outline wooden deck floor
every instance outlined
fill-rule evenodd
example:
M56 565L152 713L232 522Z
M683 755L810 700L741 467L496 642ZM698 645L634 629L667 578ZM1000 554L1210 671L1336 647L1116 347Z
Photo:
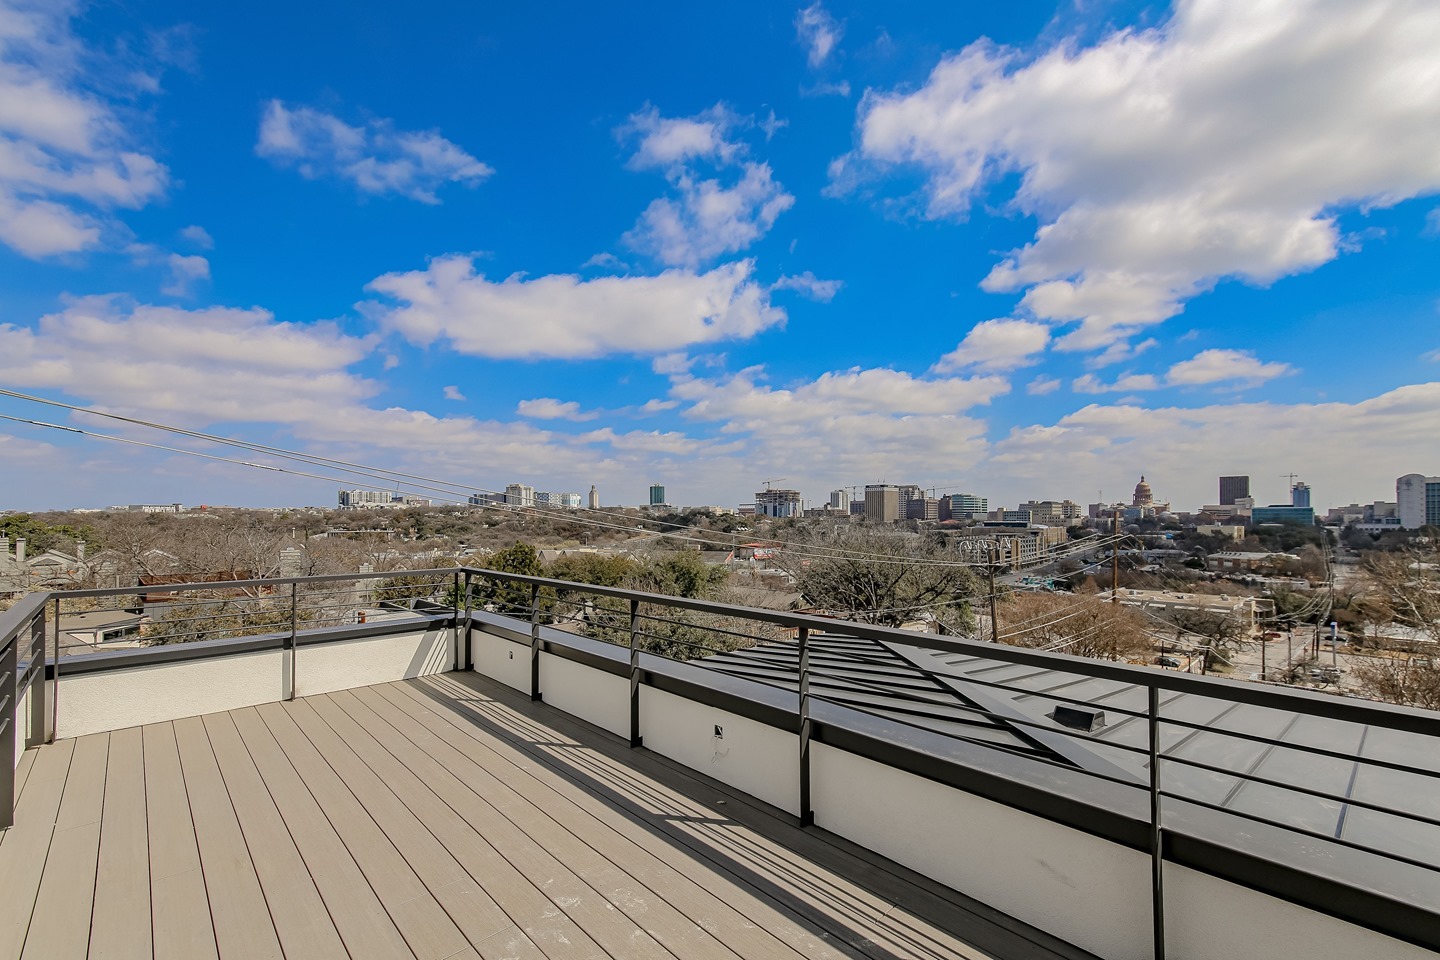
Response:
M983 958L1077 957L1079 953L1013 928L973 903L663 760L470 674L448 674L62 741L27 753L17 771L17 824L0 836L0 957L241 958L615 958L621 960L866 957Z

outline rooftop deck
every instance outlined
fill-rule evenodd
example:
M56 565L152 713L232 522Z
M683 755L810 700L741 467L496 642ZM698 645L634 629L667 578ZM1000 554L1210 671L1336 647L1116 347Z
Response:
M450 673L65 740L26 753L18 770L16 824L0 836L0 956L13 957L485 958L1029 958L1088 956L926 879L659 757L471 673Z

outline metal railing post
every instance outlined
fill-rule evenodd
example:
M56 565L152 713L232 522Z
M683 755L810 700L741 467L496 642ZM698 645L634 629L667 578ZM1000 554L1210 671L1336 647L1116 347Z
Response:
M540 688L540 648L539 595L539 584L532 584L530 595L531 617L531 701L539 701L543 698Z
M812 723L810 716L810 665L809 628L801 626L798 630L799 659L798 678L799 734L799 815L802 826L814 824L814 814L811 801L810 746Z
M1159 689L1151 684L1148 688L1149 780L1151 836L1153 960L1164 960L1165 950L1163 875L1163 830L1161 818L1160 746Z
M290 605L289 632L286 643L290 679L289 690L287 699L292 701L296 698L297 686L296 666L297 662L296 652L297 640L297 611L298 605L297 594L298 584L292 582L290 594Z
M631 597L630 602L629 671L630 747L640 747L643 740L640 729L640 702L639 698L640 684L639 649L639 600Z
M57 595L54 601L54 634L55 638L54 655L54 684L50 699L50 723L46 735L46 742L54 742L58 732L58 709L61 678L61 667L62 661L60 627L60 599ZM44 645L44 613L43 605L39 615L41 622L42 648ZM40 678L41 686L46 683L43 673Z
M472 588L471 571L465 570L463 581L463 601L464 633L463 654L459 669L464 670L473 670L473 655L471 635L472 609L472 600L471 596Z
M453 669L458 671L461 667L462 656L461 645L461 622L460 572L457 570L453 576L452 589L452 638L454 645L454 654L452 659Z
M5 755L0 757L0 829L9 828L14 822L15 793L14 788L15 761L12 744L18 741L19 732L16 728L17 714L16 708L19 696L18 673L18 649L20 641L20 631L7 640L0 638L3 647L0 651L0 746L0 752Z
M27 748L53 741L54 728L51 722L51 715L47 707L47 677L49 661L45 625L45 612L43 605L30 625L29 646L31 659L30 678L30 730L25 742ZM20 692L17 686L16 693L17 699Z

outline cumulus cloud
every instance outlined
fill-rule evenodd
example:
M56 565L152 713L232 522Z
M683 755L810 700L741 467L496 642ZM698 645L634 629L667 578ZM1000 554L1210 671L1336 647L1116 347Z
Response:
M445 399L453 401L465 401L467 399L457 385L446 385L443 390L443 395Z
M905 164L923 169L928 216L963 216L992 185L1018 174L1013 206L1041 221L1033 241L996 264L981 286L995 292L1024 291L1021 305L1039 319L1080 325L1057 343L1059 349L1100 350L1180 311L1184 302L1225 277L1261 284L1324 264L1341 250L1335 210L1346 205L1383 206L1440 190L1440 73L1433 69L1435 49L1440 49L1440 6L1396 0L1362 4L1333 0L1238 4L1221 0L1180 0L1169 20L1154 29L1117 31L1086 47L1065 40L1031 58L983 40L941 60L920 90L868 94L859 111L859 147L831 167L837 190L870 171Z
M266 104L255 152L281 166L293 167L308 179L334 177L349 181L361 192L374 195L395 194L430 204L439 204L438 189L451 182L473 187L491 175L493 169L435 131L401 131L388 119L373 120L362 126L353 126L330 113L308 107L288 107L278 99Z
M0 13L0 241L24 256L36 259L77 252L98 246L106 232L115 228L114 210L137 209L163 194L169 181L167 168L137 147L116 104L134 90L133 84L104 76L103 57L80 42L71 31L69 4L11 6ZM115 103L92 92L97 88L116 90Z
M1050 342L1050 329L1046 324L1029 321L1003 318L989 320L976 324L957 347L938 361L935 366L936 372L951 372L968 368L992 371L1010 370L1035 363L1033 357L1044 350Z
M1041 396L1053 393L1061 386L1062 381L1057 378L1041 375L1030 381L1026 386L1027 395Z
M1171 367L1166 380L1173 385L1200 385L1230 381L1240 381L1248 383L1259 383L1295 372L1290 365L1278 362L1262 362L1246 351L1222 349L1212 349L1203 351L1190 360L1180 362Z
M742 127L754 126L753 118L740 116L721 103L693 117L665 118L652 105L633 116L615 132L622 141L635 142L635 151L627 164L635 170L658 169L664 173L672 192L651 202L622 239L631 249L650 255L666 265L694 268L717 257L742 251L769 232L779 215L794 205L795 197L786 192L767 163L749 160L747 145L734 134Z
M427 346L443 338L459 353L500 358L591 358L616 353L661 353L696 344L748 338L785 321L785 312L770 303L766 290L752 280L752 261L729 263L703 273L673 269L654 276L600 277L587 280L575 275L550 275L529 279L519 275L495 282L476 272L473 258L451 255L432 261L425 270L388 274L374 280L366 288L395 302L361 305L384 329L396 331L413 343Z
M745 143L733 137L733 133L748 121L723 104L718 104L692 117L663 117L655 106L647 104L642 110L632 115L615 133L621 140L635 142L635 152L627 163L633 170L658 169L666 170L698 160L705 160L722 165L734 162L746 152Z
M579 403L575 401L564 402L553 398L537 398L519 401L516 412L521 416L537 419L559 419L580 422L594 420L600 415L596 411L583 411Z
M209 232L199 225L191 225L184 228L179 232L181 237L199 249L208 250L213 249L214 241Z
M797 12L795 22L798 41L806 48L808 65L813 69L823 65L833 53L843 35L844 28L842 23L838 22L825 10L819 1Z
M129 306L116 297L89 297L40 319L37 329L0 325L0 380L25 387L63 389L122 412L142 411L209 421L235 420L288 422L297 417L332 418L337 408L352 406L378 391L377 385L346 373L344 368L370 353L370 341L345 335L335 325L278 323L267 310L216 308L193 310L147 305Z
M820 302L827 303L834 299L843 285L842 281L817 279L812 272L806 271L797 275L781 277L771 285L771 290L792 290L810 299Z
M171 254L165 260L170 273L169 281L161 289L164 294L177 297L186 297L192 295L196 284L210 279L210 263L204 256Z
M623 236L624 242L633 249L650 255L670 266L698 267L701 263L726 254L742 251L769 232L779 215L794 206L795 199L774 179L768 163L745 163L741 178L729 187L717 179L697 179L686 171L675 178L674 187L679 196L657 198L644 210L634 228Z
M1189 408L1091 404L1052 423L1017 427L995 445L993 456L976 468L977 484L1004 486L1020 497L1067 495L1064 490L1102 490L1112 500L1143 472L1160 497L1188 510L1214 500L1216 476L1235 472L1239 464L1251 477L1277 477L1267 494L1263 482L1256 492L1261 502L1288 502L1288 491L1278 477L1293 470L1316 479L1317 497L1332 504L1393 498L1395 477L1415 470L1414 451L1433 447L1433 425L1440 420L1440 382L1405 386L1356 403L1228 403ZM1065 450L1065 489L1055 487L1055 450Z
M1110 383L1105 383L1093 374L1086 374L1074 381L1072 387L1076 392L1094 394L1112 392L1124 393L1153 390L1163 387L1192 386L1226 383L1236 387L1256 386L1270 380L1297 372L1290 365L1279 362L1263 362L1247 351L1224 349L1208 349L1190 359L1173 364L1163 378L1150 374L1127 374Z

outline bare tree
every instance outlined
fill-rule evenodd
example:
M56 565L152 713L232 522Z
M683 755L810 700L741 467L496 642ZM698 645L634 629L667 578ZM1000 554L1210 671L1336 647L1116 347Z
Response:
M999 607L999 640L1012 645L1050 649L1079 656L1111 660L1122 660L1148 656L1153 645L1143 618L1132 609L1112 603L1092 593L1079 595L1015 592L1006 597Z
M897 626L927 611L949 630L962 632L974 629L970 603L984 592L970 568L962 564L959 556L943 544L917 534L865 526L844 526L829 534L812 527L794 530L775 561L794 578L797 589L808 604L868 623Z
M1361 618L1381 629L1401 636L1384 641L1391 649L1356 666L1352 671L1362 694L1386 701L1432 709L1440 709L1440 631L1440 552L1410 550L1370 555L1365 566L1365 587L1356 602Z

